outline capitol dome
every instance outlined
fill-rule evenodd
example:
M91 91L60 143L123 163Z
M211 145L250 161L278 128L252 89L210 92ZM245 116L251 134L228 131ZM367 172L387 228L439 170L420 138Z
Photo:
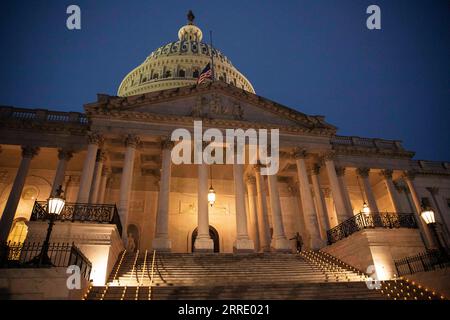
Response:
M129 96L173 88L193 85L197 83L197 79L202 70L211 60L211 45L202 42L203 36L201 29L194 25L194 16L191 11L188 14L188 24L179 29L178 35L179 41L171 42L157 49L148 56L143 63L130 72L123 80L120 85L118 91L118 96ZM252 85L243 74L242 74L232 65L231 61L218 50L213 47L212 52L214 64L215 78L217 80L225 82L252 93L256 93Z

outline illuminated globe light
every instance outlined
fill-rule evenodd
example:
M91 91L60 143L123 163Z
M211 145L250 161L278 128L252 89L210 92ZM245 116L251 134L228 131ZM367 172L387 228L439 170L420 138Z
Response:
M364 202L363 205L362 209L362 213L366 214L366 215L370 214L371 211L370 210L369 205L368 207L367 203Z
M425 207L421 213L422 220L423 219L426 223L427 225L435 223L435 216L434 212L431 208L427 207Z
M215 191L212 186L211 186L208 193L208 201L211 207L213 206L216 200L216 196Z
M60 187L56 190L56 194L54 197L50 197L47 201L48 205L48 213L52 215L59 215L62 211L63 208L65 204L65 201L63 197L61 197L62 190L60 185Z

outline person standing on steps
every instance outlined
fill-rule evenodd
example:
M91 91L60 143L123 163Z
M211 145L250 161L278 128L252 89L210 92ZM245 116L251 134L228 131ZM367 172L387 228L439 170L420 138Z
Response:
M294 237L289 240L295 240L296 242L296 247L297 253L300 253L302 248L303 242L301 235L300 235L298 231L295 236L296 237Z

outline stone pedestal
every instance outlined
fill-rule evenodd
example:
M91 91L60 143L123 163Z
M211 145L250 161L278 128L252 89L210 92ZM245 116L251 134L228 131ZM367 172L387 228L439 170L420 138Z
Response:
M197 238L194 243L195 251L193 252L200 253L212 253L214 250L214 243L212 239L208 238Z
M233 252L236 253L253 253L255 252L254 243L252 240L248 239L236 239L233 245Z
M160 238L162 237L153 239L152 244L152 249L159 251L168 252L170 252L172 247L171 242L172 241L168 238Z

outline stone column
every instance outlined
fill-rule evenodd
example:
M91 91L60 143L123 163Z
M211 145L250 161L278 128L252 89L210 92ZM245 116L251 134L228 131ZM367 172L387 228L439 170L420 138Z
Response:
M105 197L108 180L111 173L110 169L106 167L103 167L100 183L99 191L97 199L97 203L101 204L105 203Z
M432 202L435 209L436 209L436 212L438 219L435 220L438 221L440 220L441 224L442 223L445 234L445 237L442 236L441 242L447 245L448 241L449 240L447 240L450 234L448 228L447 220L441 209L441 206L438 200L439 188L435 187L428 187L426 188L429 193L430 193Z
M270 200L272 215L273 233L271 245L272 249L276 251L282 251L289 252L291 251L289 242L286 237L284 229L282 216L280 203L279 194L276 175L268 175L269 196Z
M393 207L394 208L394 212L399 213L401 212L401 210L397 195L397 192L393 182L392 179L393 170L387 169L386 170L382 170L380 174L383 178L386 187Z
M256 184L257 194L257 207L258 223L258 227L260 243L260 249L265 252L270 251L270 242L271 242L269 221L268 218L267 197L266 193L264 180L260 173L261 165L255 165L254 168Z
M370 183L369 178L370 169L368 168L358 168L357 171L358 176L361 178L363 184L364 192L366 196L371 213L378 213L379 211Z
M330 228L328 214L324 196L322 190L320 186L319 176L321 167L317 163L312 170L311 178L313 186L314 195L316 202L317 211L318 219L320 227L320 234L323 241L327 241L327 232Z
M99 147L103 142L103 137L98 134L92 133L88 135L88 145L87 154L84 162L82 174L80 180L79 190L78 192L77 203L88 203L90 190L91 188L96 158L97 152Z
M309 247L314 250L321 248L324 244L323 240L321 239L318 220L317 219L317 215L312 195L308 178L306 165L305 160L307 155L305 150L296 150L294 155L296 163L299 182L299 186L303 213L305 224L306 227L310 236L310 240Z
M128 135L125 140L125 144L126 148L124 161L121 178L120 185L119 206L118 210L122 225L123 230L122 235L122 239L127 239L127 227L129 208L129 201L131 194L133 174L134 164L136 149L140 142L139 137L134 135Z
M198 220L197 237L195 240L194 247L196 252L213 252L214 248L214 241L210 238L209 229L209 206L207 197L209 188L208 187L208 166L206 163L198 164L198 202Z
M257 208L256 189L256 179L254 176L248 175L246 181L248 200L249 216L250 230L251 238L253 239L256 251L259 252L260 248L260 242L258 222Z
M52 189L50 193L50 196L54 195L55 191L59 188L59 186L65 187L63 185L64 183L65 173L68 161L72 158L73 155L71 151L61 149L59 150L58 151L58 159L59 159L55 175L52 186ZM66 191L68 190L63 190Z
M346 207L346 211L348 214L348 218L350 218L354 216L353 212L353 208L351 202L347 185L345 179L345 174L346 168L344 167L336 167L336 172L338 179L342 192L343 197L345 206Z
M18 205L29 169L31 161L39 152L39 148L37 147L24 146L22 149L22 159L19 166L12 188L7 201L2 215L0 219L0 243L6 242L8 238L10 230L11 229Z
M104 162L106 158L106 155L104 151L98 150L96 160L93 177L93 180L89 197L89 203L98 203L98 197L102 174L103 166Z
M161 251L171 251L171 241L168 234L169 224L169 204L170 188L171 166L171 150L173 146L173 142L167 139L162 141L162 162L160 186L160 190L158 196L158 204L156 221L155 234L152 244L153 249Z
M233 164L234 187L235 195L236 221L236 240L234 243L233 248L234 252L254 252L255 248L253 240L250 239L248 235L247 218L245 205L245 201L244 174L244 168L243 164Z
M333 159L334 155L333 153L329 153L324 156L324 160L326 168L332 194L334 203L336 208L336 212L338 223L341 223L347 219L352 213L347 211L344 198L342 189L336 174L336 171Z
M427 248L434 248L434 240L428 226L425 222L421 217L422 208L420 199L417 193L414 182L415 176L414 172L409 171L405 173L404 178L406 182L413 201L416 216L416 220L418 224L420 230L424 237L424 241Z

